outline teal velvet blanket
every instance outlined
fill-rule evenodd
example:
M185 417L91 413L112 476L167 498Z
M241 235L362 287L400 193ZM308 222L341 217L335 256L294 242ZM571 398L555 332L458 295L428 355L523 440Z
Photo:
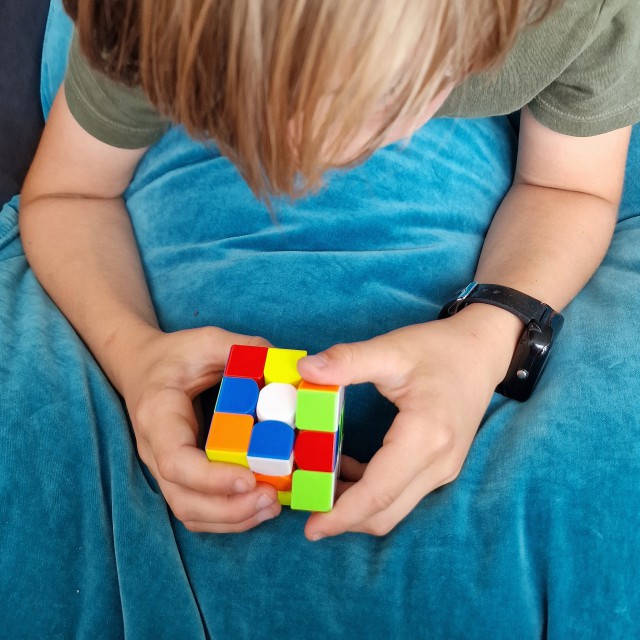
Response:
M640 456L638 303L640 287L640 131L635 128L624 199L612 246L600 270L566 310L565 328L537 392L525 405L495 396L458 480L428 495L399 527L383 539L352 534L311 544L301 535L306 514L285 510L280 517L242 535L192 534L173 518L148 471L140 461L121 400L72 328L39 286L25 259L18 231L18 200L6 204L0 215L0 636L10 638L225 638L234 639L415 638L460 639L561 638L631 638L640 636ZM407 144L385 147L352 172L332 174L325 190L294 205L278 201L275 222L250 193L229 161L189 139L179 127L171 130L142 160L126 198L161 327L169 331L207 325L263 336L278 346L318 351L336 342L361 340L404 325L434 319L447 295L471 279L487 228L511 181L518 135L507 117L476 121L433 120ZM367 385L348 388L344 452L366 461L375 452L394 415L392 406ZM56 0L52 5L44 48L42 95L45 114L63 77L71 27Z

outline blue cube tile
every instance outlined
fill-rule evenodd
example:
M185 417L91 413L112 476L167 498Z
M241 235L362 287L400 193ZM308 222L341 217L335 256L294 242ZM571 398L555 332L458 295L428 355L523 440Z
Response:
M289 459L292 455L294 443L294 430L286 423L274 420L267 420L255 424L249 446L248 452L248 456L266 458L285 460Z
M257 383L253 379L229 377L224 377L222 381L215 409L216 412L220 413L243 414L255 416L256 409L259 393L259 388Z
M268 476L289 476L293 470L293 451L295 436L293 428L286 423L275 420L267 420L262 422L258 422L254 427L248 449L247 458L249 468L256 473Z

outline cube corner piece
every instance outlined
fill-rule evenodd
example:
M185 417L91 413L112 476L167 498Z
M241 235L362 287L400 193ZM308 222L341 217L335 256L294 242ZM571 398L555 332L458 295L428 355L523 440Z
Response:
M293 472L291 499L291 509L319 512L325 512L330 511L333 506L335 493L335 474L324 472L308 471L299 469Z
M297 369L297 361L307 355L307 351L301 350L269 348L266 359L264 370L264 374L265 384L276 382L291 384L297 388L301 381L301 377Z
M264 367L268 351L268 347L241 345L235 345L231 346L224 373L224 377L237 377L253 379L257 383L260 388L264 385Z

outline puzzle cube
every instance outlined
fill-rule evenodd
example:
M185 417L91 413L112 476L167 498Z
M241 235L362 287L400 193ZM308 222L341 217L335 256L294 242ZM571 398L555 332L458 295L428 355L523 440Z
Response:
M219 393L206 445L206 453L210 460L241 464L253 470L257 481L269 483L277 490L280 503L299 510L326 511L332 509L339 470L339 459L342 442L344 388L336 385L315 385L302 380L297 370L297 361L306 355L307 351L234 345L231 349Z

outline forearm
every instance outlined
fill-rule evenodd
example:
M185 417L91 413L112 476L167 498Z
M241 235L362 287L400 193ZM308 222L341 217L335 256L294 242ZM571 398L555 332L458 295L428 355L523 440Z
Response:
M477 282L499 284L519 290L548 304L560 311L580 291L596 270L608 249L617 217L617 203L586 194L523 184L513 186L497 212L486 238L475 276ZM474 304L467 307L460 313L481 336L483 340L491 340L491 351L495 358L497 380L505 375L524 325L511 313L490 305Z
M88 346L116 388L122 392L123 380L137 347L158 330L156 317L149 294L128 215L121 198L107 199L53 196L45 196L24 202L20 215L20 229L26 256L39 281Z
M502 284L522 291L545 302L557 310L566 306L584 286L600 264L609 246L617 217L617 204L588 194L523 184L513 186L497 212L486 238L476 273L476 281Z

